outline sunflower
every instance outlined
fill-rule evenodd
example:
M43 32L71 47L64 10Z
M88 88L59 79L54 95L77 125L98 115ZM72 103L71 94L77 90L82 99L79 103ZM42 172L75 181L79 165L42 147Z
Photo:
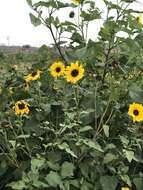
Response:
M65 71L65 66L61 61L57 61L53 63L50 68L50 72L53 77L56 77L63 76Z
M25 82L23 85L23 87L25 91L29 91L29 83Z
M75 63L71 63L71 65L66 67L65 76L65 77L68 83L69 82L70 82L74 84L80 80L82 77L83 79L84 73L84 69L82 63L80 66L78 61L77 60Z
M72 2L73 3L77 5L81 3L79 2L82 0L71 0Z
M29 105L26 101L22 100L20 100L16 102L14 108L15 114L17 115L21 115L28 114L30 110L29 109Z
M42 71L38 70L35 72L33 72L29 74L26 76L25 75L25 80L26 82L38 80L41 76Z
M128 187L122 187L121 190L130 190L130 188Z
M128 111L128 115L132 117L134 122L138 121L137 122L143 121L143 105L142 104L134 103L130 105Z
M137 22L142 25L143 23L143 14L140 14L137 18Z

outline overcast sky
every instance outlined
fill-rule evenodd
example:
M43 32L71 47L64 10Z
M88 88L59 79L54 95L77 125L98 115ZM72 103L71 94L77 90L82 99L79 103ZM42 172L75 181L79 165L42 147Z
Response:
M52 39L46 28L42 26L38 27L34 27L30 22L29 15L30 9L27 4L25 0L1 0L0 7L0 44L8 44L8 41L10 45L20 45L29 44L33 46L39 46L43 44L48 44L52 43ZM142 4L139 4L135 6L134 7L138 9L143 10L143 5L143 0L139 0ZM98 4L98 6L104 10L104 5L101 0L96 0ZM90 28L90 33L91 37L94 37L93 28ZM63 14L63 19L65 16L65 11ZM97 22L97 26L101 23ZM70 10L67 10L67 16L69 11Z

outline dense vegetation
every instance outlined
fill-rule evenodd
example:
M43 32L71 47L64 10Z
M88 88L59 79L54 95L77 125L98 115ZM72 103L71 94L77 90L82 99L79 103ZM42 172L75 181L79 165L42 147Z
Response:
M54 41L53 49L44 45L38 51L33 54L28 54L21 52L6 55L2 53L0 55L0 65L1 69L0 82L0 189L29 190L143 190L143 185L143 101L143 34L142 30L143 26L143 17L138 10L132 10L129 6L136 2L135 0L117 0L116 3L112 1L103 0L106 6L106 19L99 8L97 8L95 0L76 0L66 1L50 0L33 3L32 0L27 0L32 12L30 15L31 21L35 26L44 25L49 30ZM88 28L91 23L95 23L100 19L103 23L96 40L88 39ZM65 11L65 9L69 10L69 17L68 21L63 21L58 15L59 11ZM118 35L120 31L125 32L127 37L121 37Z

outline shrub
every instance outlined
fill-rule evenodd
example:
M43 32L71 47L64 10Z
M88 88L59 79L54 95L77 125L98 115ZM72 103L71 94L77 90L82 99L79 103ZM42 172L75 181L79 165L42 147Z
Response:
M38 62L26 70L6 72L1 79L1 94L0 117L1 125L0 134L1 142L0 146L1 154L0 160L1 164L0 176L2 176L0 184L14 190L38 190L42 189L55 190L126 190L133 189L142 190L143 186L142 160L143 146L142 132L143 116L143 109L142 54L143 50L142 41L142 15L137 11L130 8L134 0L121 0L116 3L104 0L107 15L105 19L100 9L98 9L94 0L73 0L64 2L55 0L41 1L34 3L30 0L26 0L32 9L30 16L32 24L37 26L42 24L49 29L54 41L54 47L56 49L53 53L54 61L46 57L45 52L48 49L44 46L44 58L39 57ZM87 38L89 34L88 29L91 23L95 23L95 28L92 29L96 31L96 24L99 19L103 22L96 41ZM68 11L69 19L64 21L58 15L59 11ZM127 34L127 38L118 36L121 31Z

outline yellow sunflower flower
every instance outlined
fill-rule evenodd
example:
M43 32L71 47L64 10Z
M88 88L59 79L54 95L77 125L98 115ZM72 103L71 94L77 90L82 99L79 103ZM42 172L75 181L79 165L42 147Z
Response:
M53 77L59 77L64 75L65 69L65 65L60 61L56 61L58 62L55 62L51 65L50 70L50 72Z
M21 115L28 114L30 110L29 109L29 105L26 101L22 100L20 100L16 102L14 108L15 114L17 115Z
M70 82L74 84L79 81L79 80L83 78L84 74L84 69L82 63L80 66L78 61L77 60L75 63L71 63L71 65L66 67L65 76L65 77L68 83L69 82Z
M142 25L143 23L143 14L140 14L137 18L137 22Z
M26 82L33 81L40 79L42 71L38 70L35 72L31 73L26 76L25 75L25 80Z
M130 188L128 187L122 187L121 190L130 190Z
M136 121L138 122L143 121L143 105L142 104L134 103L130 105L128 111L128 115L132 117L133 118L133 122L137 122Z
M27 82L23 84L23 87L25 91L29 91L29 82L28 84Z
M81 3L79 2L82 0L71 0L72 2L73 3L77 5Z

